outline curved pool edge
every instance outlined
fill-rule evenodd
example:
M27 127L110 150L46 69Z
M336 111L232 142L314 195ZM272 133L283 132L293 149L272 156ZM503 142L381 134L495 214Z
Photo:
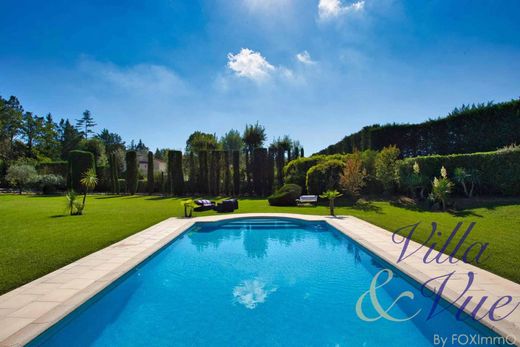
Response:
M474 288L479 291L479 296L488 295L489 297L482 309L488 309L497 298L504 295L511 295L518 300L520 296L520 285L486 271L465 263L425 265L422 261L426 249L422 249L398 264L396 261L401 249L391 241L391 235L388 231L351 216L324 216L278 213L246 213L197 217L189 219L181 218L170 218L132 235L118 242L74 262L12 291L0 296L0 346L15 346L24 345L42 333L169 243L197 222L215 222L243 218L274 217L295 219L307 221L325 221L360 245L420 283L424 283L429 279L452 271L463 272L473 271L476 275ZM520 341L520 310L516 310L508 318L498 322L491 321L488 316L479 322L501 335L514 337L516 341ZM449 281L443 297L450 302L457 298L465 283L461 278ZM464 311L469 312L476 307L473 301ZM432 282L428 289L436 289ZM411 243L412 250L418 243Z

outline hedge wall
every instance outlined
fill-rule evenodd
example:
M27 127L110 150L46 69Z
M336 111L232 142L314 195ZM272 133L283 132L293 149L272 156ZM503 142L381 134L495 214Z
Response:
M66 161L56 161L52 162L45 162L37 164L36 169L39 174L41 174L45 175L50 174L59 175L65 178L67 177L68 169L68 162Z
M72 189L78 192L82 191L83 189L80 181L84 173L88 170L95 167L95 163L94 156L91 152L82 151L78 150L73 150L69 152L68 168L67 185L69 189Z
M421 174L426 176L431 180L438 175L442 166L446 167L449 178L452 178L455 168L460 167L467 169L475 169L479 171L480 175L480 193L486 194L520 195L520 149L513 150L466 154L458 154L442 156L438 155L409 158L399 161L401 179L411 172L415 162L419 163Z
M470 153L494 150L515 143L520 143L520 98L507 102L495 104L464 106L460 109L456 109L446 117L428 121L418 124L400 124L374 125L365 127L358 132L347 136L337 143L319 152L321 154L350 153L356 149L362 151L366 149L380 150L384 147L395 144L401 151L402 157L411 157L438 154L443 155L453 153Z

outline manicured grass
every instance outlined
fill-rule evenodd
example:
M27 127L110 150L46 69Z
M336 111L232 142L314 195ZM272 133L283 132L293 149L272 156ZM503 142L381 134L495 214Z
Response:
M65 197L0 195L0 294L28 282L169 217L182 215L180 199L143 196L124 197L102 196L89 196L84 216L69 216L65 214ZM441 240L445 240L458 222L477 222L476 226L464 244L466 247L475 241L490 243L487 253L491 257L479 266L520 284L520 251L520 200L507 200L503 202L483 202L480 207L469 209L457 215L438 212L425 212L394 206L387 202L374 202L363 207L338 207L336 213L353 215L391 231L410 224L421 223L413 238L419 242L424 241L429 234L432 222L437 222L442 233L442 237L436 237L437 249L443 246ZM240 212L279 212L328 215L328 206L308 207L270 207L265 199L245 199L240 201ZM448 252L456 245L453 241ZM462 232L453 240L458 241ZM215 213L207 212L199 215Z

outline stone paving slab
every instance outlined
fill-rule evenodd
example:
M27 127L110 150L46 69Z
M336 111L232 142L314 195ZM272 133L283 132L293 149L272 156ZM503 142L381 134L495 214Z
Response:
M490 296L481 307L482 312L489 310L490 306L500 297L510 294L514 298L511 307L520 302L520 285L469 264L460 261L454 264L424 264L422 260L427 249L423 248L400 263L396 262L402 247L392 242L390 232L351 216L342 216L336 217L292 214L264 213L252 213L250 214L233 214L198 217L189 219L179 218L170 218L105 248L89 255L1 296L0 297L0 346L20 346L27 343L61 319L182 233L196 222L211 222L243 217L283 217L314 221L325 221L421 284L433 277L456 271L444 291L444 298L452 302L457 298L467 283L467 276L463 274L471 271L475 273L475 281L471 289L466 295L474 295L478 300L483 296ZM506 318L497 322L490 320L488 315L481 322L503 336L510 336L520 343L520 307ZM477 300L473 300L465 309L468 313L476 307ZM440 281L430 282L429 289L434 290L440 285ZM415 249L420 245L411 241L410 248ZM456 301L455 305L460 306L464 298Z

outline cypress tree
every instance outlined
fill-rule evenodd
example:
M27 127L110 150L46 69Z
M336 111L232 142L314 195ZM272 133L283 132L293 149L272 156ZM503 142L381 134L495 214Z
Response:
M265 196L267 165L267 150L264 148L255 148L253 152L252 166L253 180L254 193L258 196Z
M174 152L168 149L167 154L167 175L166 190L166 194L168 195L172 195L173 193L174 177L174 160L175 160L174 156Z
M173 156L173 166L172 170L173 186L173 193L176 195L182 195L184 192L184 179L182 157L182 151L171 151Z
M148 153L148 161L147 166L148 164L147 171L147 189L149 194L153 194L154 190L154 165L153 154L150 150Z
M277 175L278 185L280 188L283 184L283 168L285 164L285 157L284 159L285 151L281 148L279 148L277 152L276 165L277 163Z
M270 148L268 151L267 157L266 178L266 183L265 194L268 195L272 194L273 191L274 181L275 168L274 149Z
M230 195L231 191L231 182L230 161L230 153L229 151L225 151L223 152L224 156L224 186L223 190L224 194L229 195Z
M127 191L130 195L134 195L137 191L138 179L138 172L137 155L136 151L128 151L125 158L126 160L126 181Z
M198 192L196 177L196 173L195 160L193 152L189 152L188 163L189 166L188 171L189 181L188 187L190 194L194 194Z
M76 150L72 150L69 154L68 169L69 173L67 178L68 188L79 192L83 189L80 181L82 178L83 174L92 168L95 168L95 161L94 156L91 152Z
M221 155L222 151L217 151L217 150L213 152L214 170L214 190L215 188L214 195L219 196L221 192L220 185L221 187Z
M238 150L234 150L232 154L233 154L233 195L237 197L240 193L240 153Z
M302 157L303 159L304 155L304 149L302 146L300 149L300 157Z
M199 158L199 176L198 191L203 194L207 194L209 190L208 187L208 152L206 151L200 151L198 156Z

